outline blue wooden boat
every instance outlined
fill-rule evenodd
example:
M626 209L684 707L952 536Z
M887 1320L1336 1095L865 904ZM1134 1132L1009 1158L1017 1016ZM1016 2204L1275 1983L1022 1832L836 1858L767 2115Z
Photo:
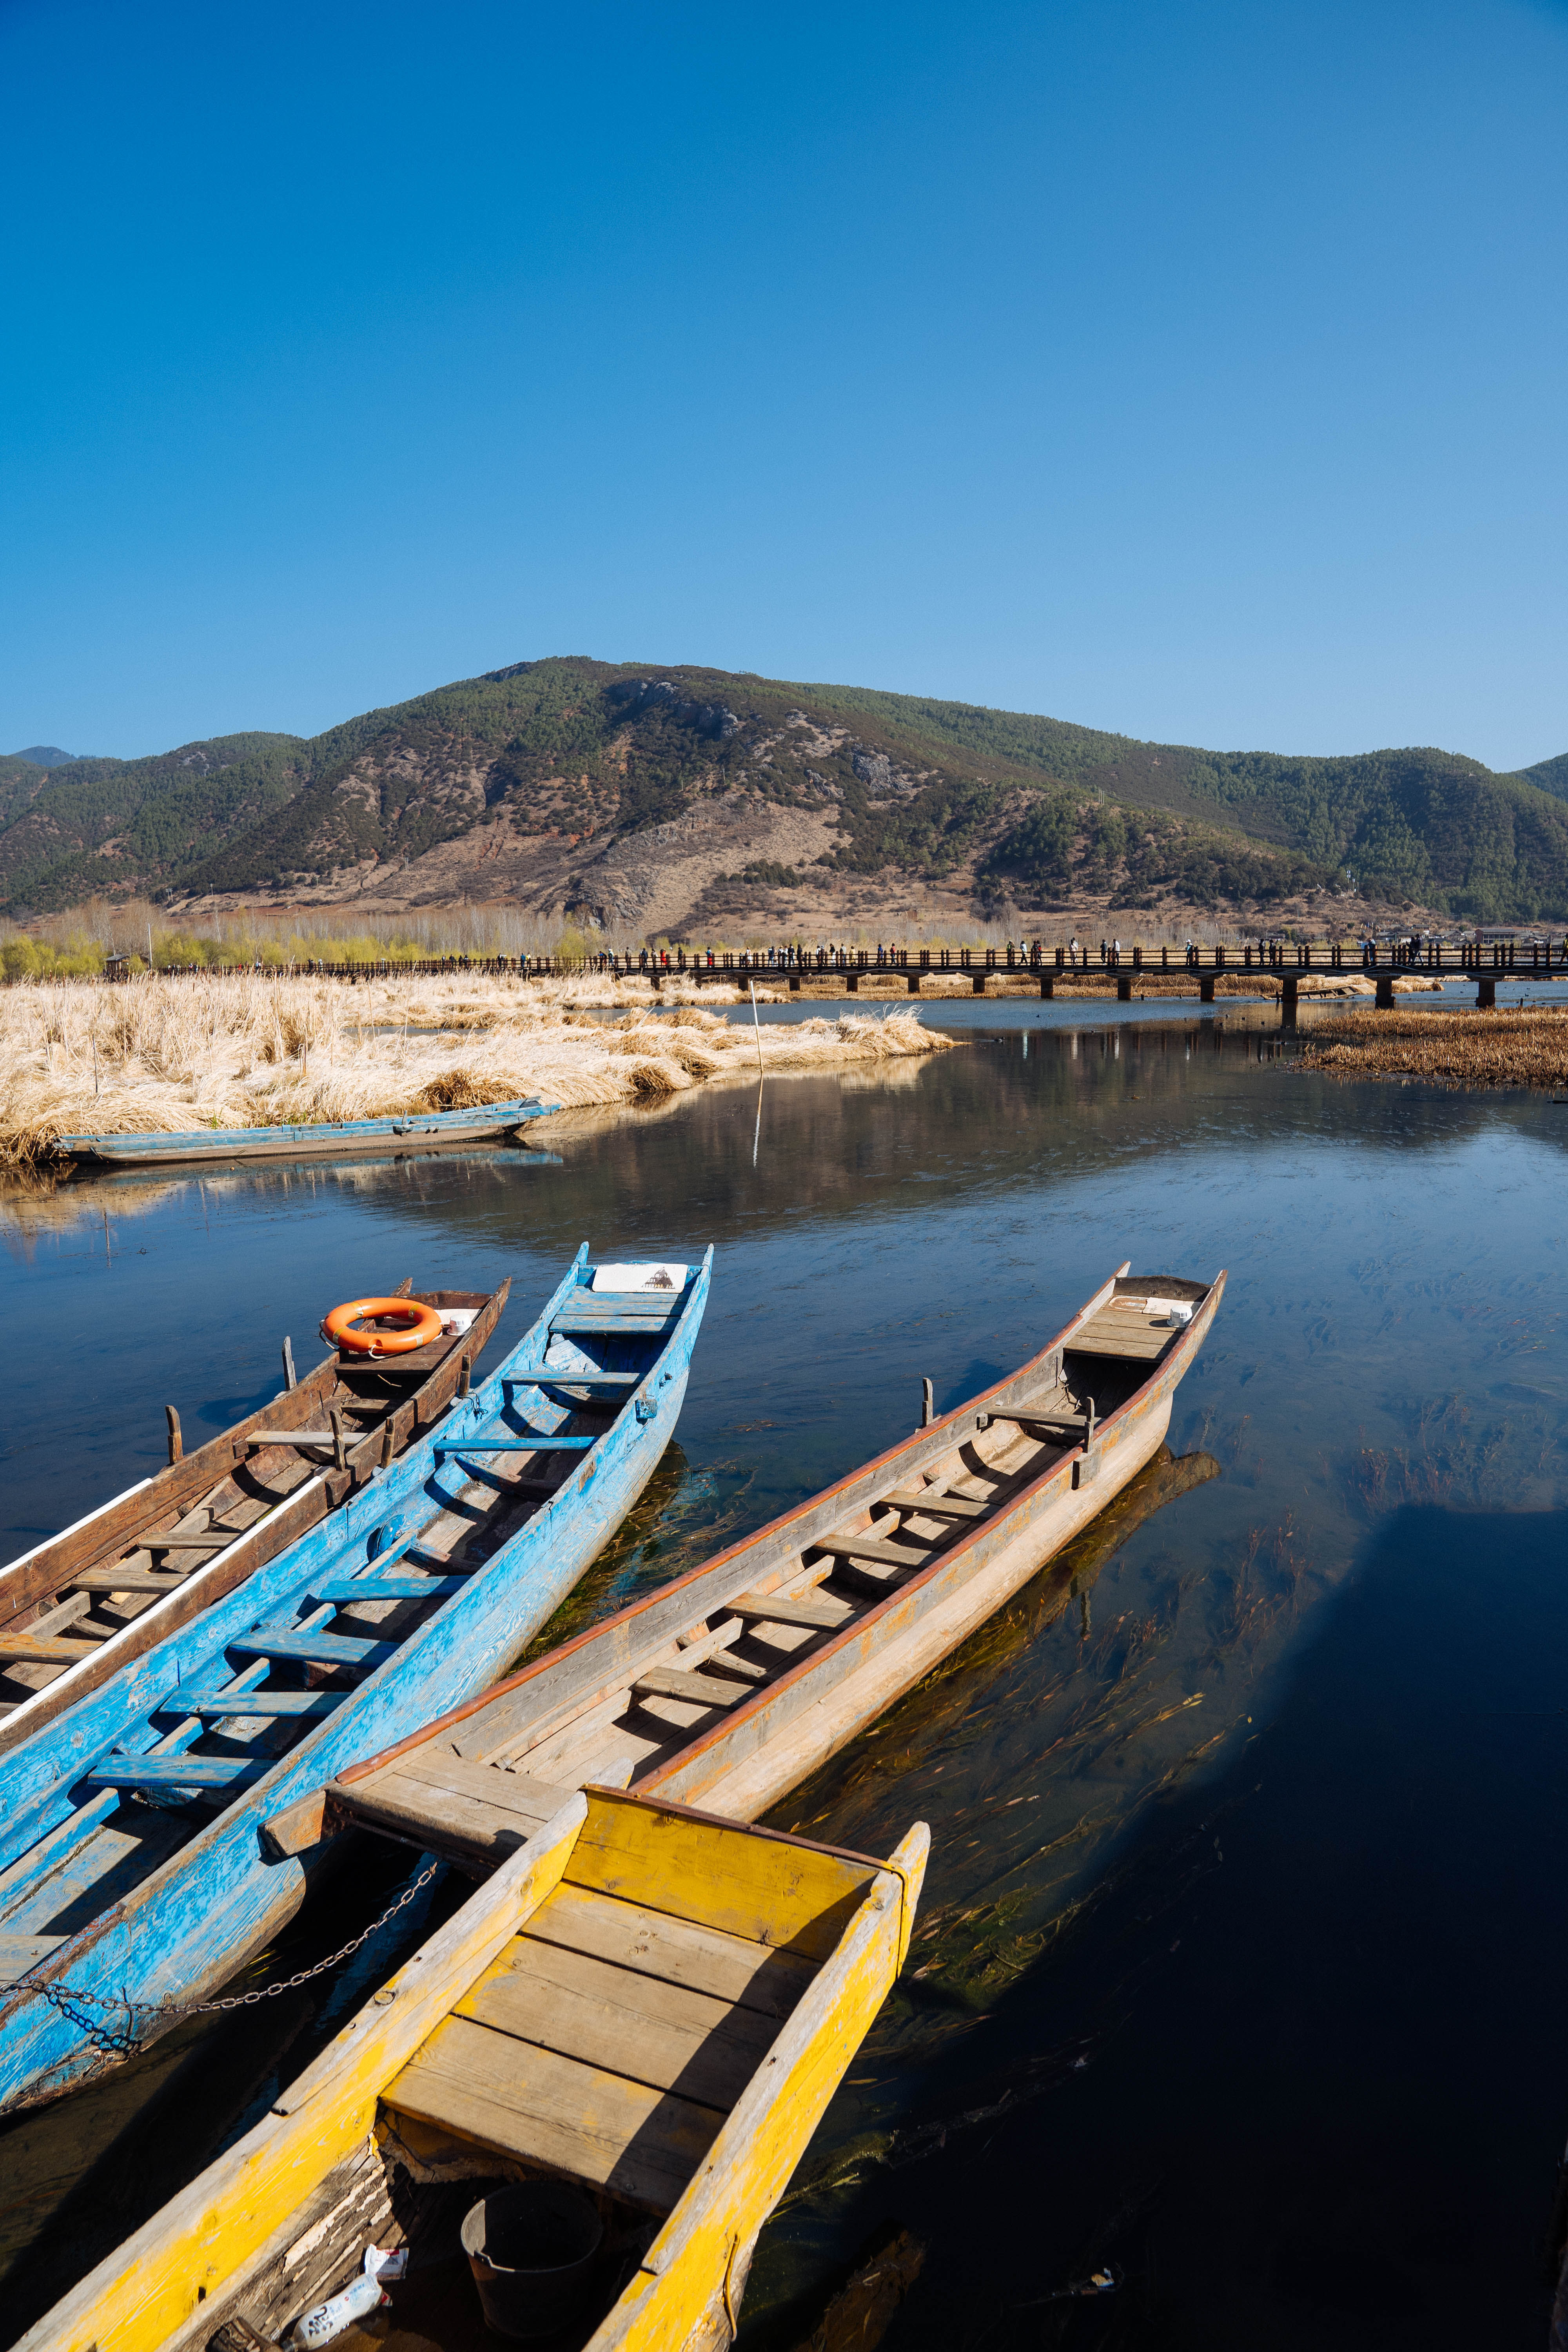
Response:
M145 2007L203 1999L281 1930L334 1849L282 1855L261 1834L267 1817L485 1686L514 1658L594 1559L641 1493L676 1425L708 1292L711 1251L698 1267L593 1267L584 1245L535 1324L496 1371L332 1517L6 1759L0 1875L0 2111L51 2099L172 2022Z
M561 1108L532 1097L452 1111L334 1123L273 1126L226 1130L216 1128L180 1133L74 1134L58 1138L57 1150L87 1165L141 1167L176 1162L224 1162L384 1150L389 1144L417 1145L497 1138Z

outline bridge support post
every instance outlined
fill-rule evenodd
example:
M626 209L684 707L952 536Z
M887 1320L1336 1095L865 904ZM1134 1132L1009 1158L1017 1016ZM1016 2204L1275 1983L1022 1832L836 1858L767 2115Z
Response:
M788 982L789 990L792 994L798 994L801 987L801 976L798 971L791 969L788 975Z
M845 975L847 993L858 994L859 974L858 969L849 969Z
M1132 976L1131 972L1119 972L1117 976L1117 1000L1121 1003L1131 1002L1132 997Z
M1476 1010L1491 1010L1496 1008L1496 975L1481 975L1478 973L1478 994Z
M1297 972L1288 971L1282 974L1281 1010L1281 1027L1285 1032L1293 1033L1297 1030L1299 1001L1299 982Z
M983 969L972 972L972 994L984 996L986 974Z
M1200 1003L1212 1004L1215 1000L1215 972L1199 972L1200 996Z
M1042 1001L1052 1001L1054 997L1054 974L1047 972L1042 972L1039 983L1039 993Z
M1384 1010L1394 1010L1393 971L1375 972L1375 988L1374 1009Z
M921 992L921 972L920 967L910 967L907 973L907 992L910 995L918 997Z
M655 966L650 968L647 976L653 990L657 992L661 992L664 974L661 968Z

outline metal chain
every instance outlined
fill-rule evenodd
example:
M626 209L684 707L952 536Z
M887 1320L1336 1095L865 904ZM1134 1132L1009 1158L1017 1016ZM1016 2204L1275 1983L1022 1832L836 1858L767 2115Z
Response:
M104 1996L75 1987L21 1977L9 1989L9 1993L36 1992L86 2034L89 2046L106 2054L133 2055L147 2043L147 2034L138 2038L130 2022L139 2012L165 2025L192 2015L219 2013L252 2006L301 1986L334 1968L358 1950L434 1879L442 1866L438 1859L409 1884L383 1914L336 1952L311 1967L267 1986L212 2000L184 2003L137 2000L125 1994ZM93 2021L86 2010L123 2011L129 2022L121 2028Z

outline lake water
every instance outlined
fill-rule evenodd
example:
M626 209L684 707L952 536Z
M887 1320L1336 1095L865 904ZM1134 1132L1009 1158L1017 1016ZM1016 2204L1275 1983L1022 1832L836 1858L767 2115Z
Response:
M759 2352L796 2345L863 2247L897 2223L924 2247L923 2269L885 2341L892 2347L1535 2347L1544 2339L1543 2243L1568 2113L1568 2029L1556 1979L1568 1908L1555 1869L1568 1776L1566 1112L1544 1098L1335 1083L1292 1070L1270 1036L1197 1019L1191 1006L930 1005L963 1043L924 1063L698 1092L646 1115L572 1115L543 1132L552 1161L489 1150L337 1168L119 1179L0 1194L5 1314L15 1349L1 1444L5 1557L157 1466L167 1401L193 1445L275 1391L283 1333L306 1362L324 1308L355 1293L514 1280L500 1345L518 1336L582 1239L609 1255L718 1256L680 1434L643 1505L562 1621L582 1623L826 1484L915 1424L923 1374L945 1409L1037 1350L1115 1266L1230 1281L1214 1333L1177 1396L1167 1462L931 1680L772 1817L829 1842L885 1853L916 1818L931 1822L933 1852L912 1958L758 2250L742 2336ZM186 2025L99 2090L0 2128L0 2254L13 2334L265 2106L463 1888L441 1882L342 1971L252 2013ZM407 1857L373 1847L251 1974L266 1982L333 1949L407 1883ZM1106 2267L1113 2292L1062 2294Z

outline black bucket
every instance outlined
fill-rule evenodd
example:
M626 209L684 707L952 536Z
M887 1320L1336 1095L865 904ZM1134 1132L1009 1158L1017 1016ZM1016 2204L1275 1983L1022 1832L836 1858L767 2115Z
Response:
M591 2199L569 2184L540 2180L488 2194L469 2210L461 2227L461 2243L476 2279L487 2325L498 2335L519 2339L542 2338L558 2332L575 2316L586 2298L605 2229Z

